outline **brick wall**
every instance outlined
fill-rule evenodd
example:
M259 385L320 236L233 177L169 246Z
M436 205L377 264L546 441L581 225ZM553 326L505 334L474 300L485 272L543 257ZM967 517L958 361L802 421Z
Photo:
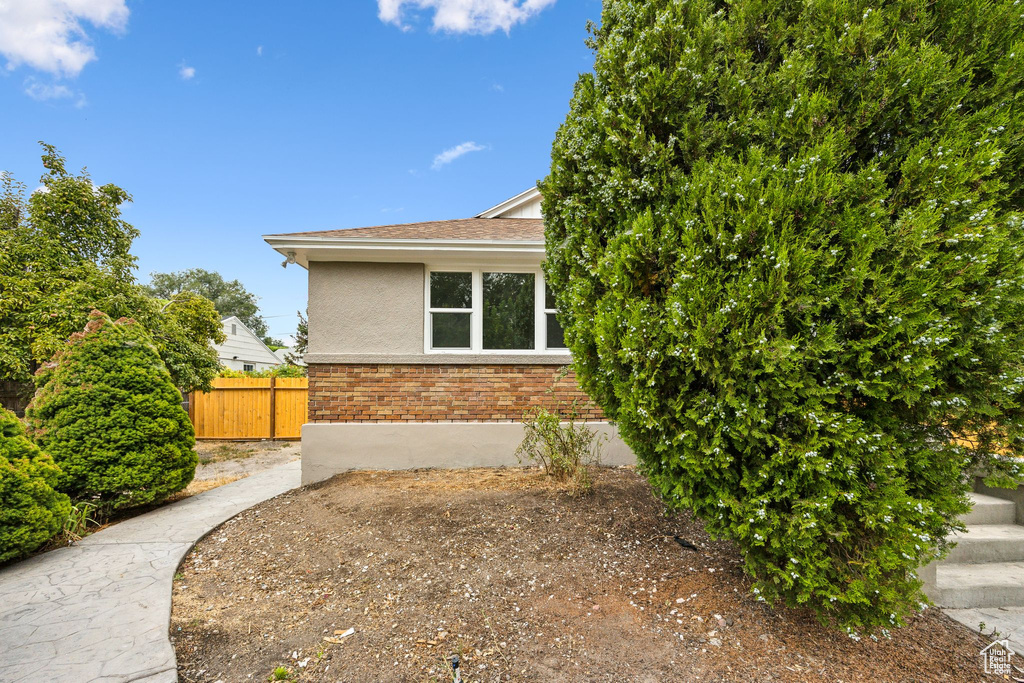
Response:
M602 413L579 388L572 373L558 380L560 368L552 365L417 365L339 364L311 364L309 368L309 422L495 422L520 420L526 410L540 406L553 410L569 406L574 399L578 400L578 412L583 420L604 420Z

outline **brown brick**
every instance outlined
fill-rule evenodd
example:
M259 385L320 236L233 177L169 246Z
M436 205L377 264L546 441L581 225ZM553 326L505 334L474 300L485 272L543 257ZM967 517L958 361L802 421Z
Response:
M525 411L540 407L565 413L575 399L581 417L593 420L604 420L600 410L579 388L572 373L558 380L559 367L547 365L383 365L360 364L311 364L309 368L309 418L311 422L448 422L455 421L508 422L521 420Z

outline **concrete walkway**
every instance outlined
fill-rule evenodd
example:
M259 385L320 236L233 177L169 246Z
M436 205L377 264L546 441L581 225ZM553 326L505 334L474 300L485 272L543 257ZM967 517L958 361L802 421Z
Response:
M265 471L131 519L94 534L74 546L45 553L0 570L0 678L1 682L42 681L83 683L91 681L163 683L177 681L175 654L169 640L172 580L179 563L195 542L216 526L245 509L300 485L300 463L296 461Z
M1007 639L1011 648L1018 656L1013 659L1015 665L1024 667L1024 659L1019 658L1024 655L1024 607L991 607L987 608L955 609L942 609L944 613L977 633L980 623L985 623L985 636L988 640Z

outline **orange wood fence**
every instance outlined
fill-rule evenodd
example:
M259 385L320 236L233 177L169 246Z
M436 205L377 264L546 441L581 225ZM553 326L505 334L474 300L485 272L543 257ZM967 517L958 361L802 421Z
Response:
M213 381L214 390L208 393L195 392L190 395L188 404L189 414L194 426L197 439L245 440L250 439L297 439L301 437L301 425L307 421L308 397L308 378L238 378L218 378Z

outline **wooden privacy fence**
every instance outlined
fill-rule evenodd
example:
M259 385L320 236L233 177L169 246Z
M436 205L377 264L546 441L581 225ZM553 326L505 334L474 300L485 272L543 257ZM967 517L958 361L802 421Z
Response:
M297 439L301 437L301 426L307 421L308 393L308 378L256 378L244 377L240 378L218 378L213 381L214 390L208 393L196 392L189 395L188 412L195 428L197 439L243 440L248 439Z
M26 382L0 381L0 406L5 408L14 412L19 416L23 416L24 412L34 393L34 387L32 382Z

